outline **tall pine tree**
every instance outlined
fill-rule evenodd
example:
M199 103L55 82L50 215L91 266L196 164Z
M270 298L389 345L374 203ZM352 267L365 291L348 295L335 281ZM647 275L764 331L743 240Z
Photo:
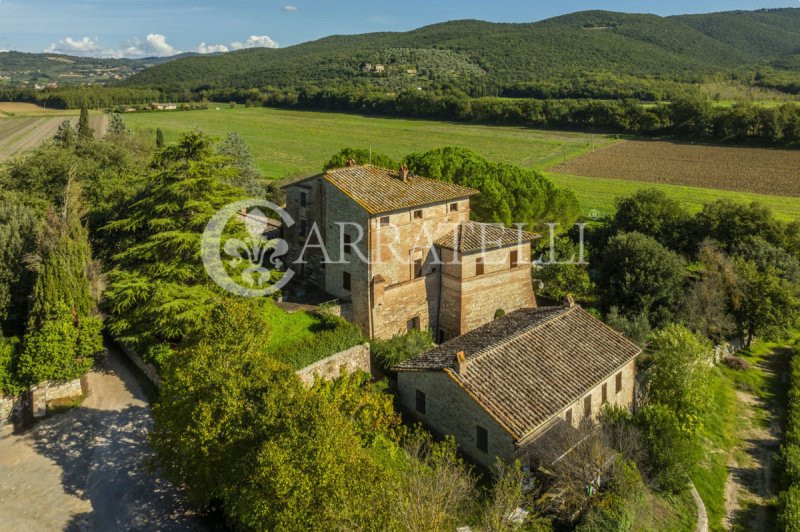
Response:
M156 146L159 150L160 149L164 148L165 144L165 141L163 132L161 128L157 128L156 133Z
M89 120L89 113L85 103L84 103L81 108L79 121L77 131L78 140L81 141L92 140L94 137L94 130L90 127Z

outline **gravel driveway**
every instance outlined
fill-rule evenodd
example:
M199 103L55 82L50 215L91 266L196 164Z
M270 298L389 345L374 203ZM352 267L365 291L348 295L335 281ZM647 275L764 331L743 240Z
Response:
M0 437L0 529L12 531L93 530L195 530L203 528L174 487L147 471L147 462L152 452L146 442L146 434L152 422L147 401L134 376L115 351L88 376L89 395L80 407L49 417L22 433Z

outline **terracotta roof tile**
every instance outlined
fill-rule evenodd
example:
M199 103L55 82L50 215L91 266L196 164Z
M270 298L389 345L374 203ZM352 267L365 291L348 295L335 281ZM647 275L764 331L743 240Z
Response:
M480 193L477 190L450 183L412 175L405 182L399 177L398 172L369 165L361 165L328 170L321 177L327 180L359 204L369 213L373 215L399 210L404 210L419 206L439 203L468 197ZM302 180L285 186L293 186L305 180Z
M439 346L396 367L396 371L446 371L519 440L523 439L636 357L641 352L640 348L578 306L571 307L549 307L519 310ZM454 369L455 354L464 350L468 369L461 375Z
M451 249L462 253L503 247L528 242L540 238L540 235L516 229L510 229L494 224L471 222L465 222L459 224L451 231L436 240L434 244L440 248Z

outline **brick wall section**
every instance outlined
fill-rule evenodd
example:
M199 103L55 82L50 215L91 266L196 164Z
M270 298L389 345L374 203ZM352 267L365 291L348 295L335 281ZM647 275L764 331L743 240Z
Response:
M317 362L296 372L298 376L305 386L312 386L316 378L320 378L326 380L332 380L337 378L343 374L350 374L360 370L369 373L371 370L370 359L370 351L369 344L362 344Z
M478 463L487 468L494 468L496 456L504 460L511 460L517 455L513 437L499 424L450 377L443 372L399 372L398 377L398 394L402 407L440 435L452 435L464 453ZM485 453L477 448L477 429L479 425L488 431L488 452ZM426 413L422 414L416 411L416 390L425 393Z
M463 389L451 378L443 372L398 372L398 397L403 408L440 435L452 435L462 450L476 462L488 468L493 468L496 456L507 461L519 458L527 465L528 459L524 445L541 434L535 432L518 446L514 438ZM623 375L621 392L616 393L616 372L556 416L565 419L568 410L572 410L572 424L577 429L584 417L583 405L585 396L592 396L592 418L596 419L602 408L602 384L606 383L608 403L632 409L636 374L634 360L620 370ZM488 431L488 454L478 450L476 441L478 424ZM425 393L426 413L422 414L416 411L416 390ZM549 426L547 421L543 426Z

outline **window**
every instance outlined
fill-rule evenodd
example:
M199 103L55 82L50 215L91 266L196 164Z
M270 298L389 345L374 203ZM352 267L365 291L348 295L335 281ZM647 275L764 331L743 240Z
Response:
M484 265L484 260L481 256L481 258L476 259L476 262L475 275L478 276L484 275L485 270Z
M307 193L305 192L301 192L300 195L300 207L307 207Z
M414 270L414 279L423 277L423 263L422 259L416 259L413 266Z
M308 229L307 225L307 221L304 219L300 219L299 221L298 232L299 236L303 237L307 236Z
M350 291L351 289L351 274L348 272L343 272L343 277L342 288L345 290Z
M415 406L416 411L421 414L426 414L426 394L419 390L416 390L416 394L415 401L416 405Z
M419 317L415 317L407 321L407 332L415 331L416 330L420 330L420 319Z
M386 227L390 225L390 218L389 216L385 216L380 218L380 227Z
M616 376L616 393L619 393L622 389L622 372L619 372Z
M572 414L572 410L571 408L565 412L565 420L568 425L572 426L573 422Z
M351 252L352 243L352 239L351 235L347 234L343 234L343 249L345 254L350 254Z
M514 268L518 266L519 262L518 258L519 254L518 250L512 250L510 253L510 268Z
M589 418L591 417L592 413L592 398L591 396L587 396L584 400L584 417Z
M423 217L423 210L415 210L413 213L413 218L416 219L422 219Z
M458 210L458 203L451 203L449 206L449 211L452 212L457 212Z
M606 404L608 401L608 393L607 387L608 389L607 383L603 383L602 388L602 404Z
M477 442L477 448L484 453L488 453L488 433L486 429L480 426L477 426L477 436L476 440Z

